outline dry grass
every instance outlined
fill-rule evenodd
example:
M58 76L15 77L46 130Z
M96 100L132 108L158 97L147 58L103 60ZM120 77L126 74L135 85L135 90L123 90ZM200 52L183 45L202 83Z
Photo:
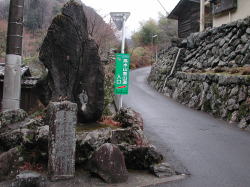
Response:
M110 116L104 116L106 117L102 117L102 119L98 122L103 125L107 125L117 127L121 127L121 123L118 122L113 120L114 119Z
M227 68L217 67L217 68L210 70L212 69L206 70L194 70L187 72L190 73L204 73L211 74L215 73L218 74L222 74L239 75L250 75L250 67L241 67L231 68Z

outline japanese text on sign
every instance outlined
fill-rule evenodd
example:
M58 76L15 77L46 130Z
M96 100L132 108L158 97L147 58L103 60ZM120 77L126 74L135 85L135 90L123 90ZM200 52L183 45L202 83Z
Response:
M118 95L124 95L128 94L128 90L129 76L130 56L129 54L116 54L116 64L115 81L115 94Z

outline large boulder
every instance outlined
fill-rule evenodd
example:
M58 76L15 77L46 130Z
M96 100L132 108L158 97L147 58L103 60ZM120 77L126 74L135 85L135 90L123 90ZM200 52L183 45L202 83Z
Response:
M91 157L95 150L96 150L101 146L106 143L111 143L115 145L122 144L140 146L148 146L149 142L142 130L135 127L131 128L128 128L124 129L120 128L112 130L111 128L103 128L91 131L88 131L78 132L76 138L77 138L76 147L76 158L78 163L83 163L89 159Z
M68 100L78 105L78 118L80 122L95 121L100 118L103 110L104 102L104 74L103 69L98 52L98 47L94 40L89 38L87 28L87 19L83 10L83 5L74 0L71 0L63 6L61 15L59 15L54 18L42 45L39 56L40 59L48 70L48 76L40 85L40 90L39 90L41 101L46 105L51 101Z
M102 179L108 183L117 183L126 182L128 178L128 172L126 168L124 157L122 153L117 146L113 145L109 143L106 143L101 146L98 150L96 150L89 162L89 167L90 171L96 174L102 178Z
M165 177L170 177L176 174L172 167L171 168L170 164L165 162L166 163L162 163L151 165L150 167L150 171L156 176L160 178Z

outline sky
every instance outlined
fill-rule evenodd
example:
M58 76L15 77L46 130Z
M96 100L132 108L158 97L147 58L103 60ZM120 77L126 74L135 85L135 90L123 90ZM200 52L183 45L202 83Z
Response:
M127 36L129 36L140 28L140 22L146 21L151 18L157 20L159 16L159 13L166 15L166 14L165 10L161 7L157 0L81 0L84 4L93 8L103 17L105 17L107 21L108 20L110 19L109 14L111 12L129 12L132 14L131 15L127 21L126 26L127 32ZM168 12L172 12L171 11L176 5L179 1L180 0L159 0Z

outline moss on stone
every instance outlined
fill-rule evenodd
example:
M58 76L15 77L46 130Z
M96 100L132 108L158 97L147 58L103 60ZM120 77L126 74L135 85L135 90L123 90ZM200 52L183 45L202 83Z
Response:
M218 85L214 84L212 84L211 89L212 89L212 93L213 93L216 99L220 97L219 92Z
M229 121L233 118L232 117L233 112L229 111L228 110L226 117L227 121Z
M82 132L88 131L99 130L97 129L107 128L115 129L119 128L111 125L106 125L98 123L87 123L89 124L85 123L87 124L78 124L76 128L76 133L78 134Z
M203 105L204 111L207 112L211 112L212 110L209 100L206 100Z
M197 84L193 89L194 92L197 97L201 92L200 86Z
M109 64L104 67L105 76L104 79L104 109L103 114L104 116L108 116L112 115L112 113L109 109L109 105L113 103L114 93L114 71L115 69L114 64Z
M250 104L244 103L240 105L239 110L239 117L240 119L244 117L245 117L250 114Z

